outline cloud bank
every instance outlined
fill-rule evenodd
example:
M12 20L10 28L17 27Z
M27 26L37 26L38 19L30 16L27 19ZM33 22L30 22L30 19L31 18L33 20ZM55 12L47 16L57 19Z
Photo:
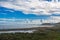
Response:
M56 14L60 14L60 10L59 12L60 8L60 2L55 3L57 2L51 2L38 0L1 0L0 2L0 6L1 6L12 9L16 10L21 11L26 14L30 14L41 15L49 15Z

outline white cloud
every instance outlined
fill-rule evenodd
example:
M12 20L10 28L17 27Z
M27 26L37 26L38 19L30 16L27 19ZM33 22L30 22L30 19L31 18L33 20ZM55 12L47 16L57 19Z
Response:
M51 20L55 23L56 23L60 22L60 16L51 16Z
M42 2L42 1L41 2L39 0L10 0L11 1L7 0L7 1L2 1L0 2L0 6L7 7L7 8L10 8L15 10L23 11L25 14L29 14L29 13L35 14L35 15L51 15L52 13L55 13L55 14L57 13L60 14L60 11L58 11L58 10L60 10L60 9L57 8L60 8L60 3L56 3L56 2L55 3L54 2L51 2L51 3L46 1L44 2L44 1ZM56 11L57 10L57 11Z
M50 18L42 21L42 23L56 23L60 22L60 16L51 16Z

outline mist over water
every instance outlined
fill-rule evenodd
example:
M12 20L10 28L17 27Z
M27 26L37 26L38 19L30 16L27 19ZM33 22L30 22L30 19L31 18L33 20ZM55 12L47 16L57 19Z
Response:
M0 22L0 29L14 29L23 28L27 28L40 27L44 27L46 25L42 26L41 24L46 23L51 23L53 22L48 22L47 19L45 23L44 21L46 20L36 19L32 20L34 19L1 19ZM48 27L48 26L47 25L47 27Z
M41 25L39 24L16 24L14 25L0 25L0 29L13 29L16 28L14 29L19 28L28 28L39 27Z

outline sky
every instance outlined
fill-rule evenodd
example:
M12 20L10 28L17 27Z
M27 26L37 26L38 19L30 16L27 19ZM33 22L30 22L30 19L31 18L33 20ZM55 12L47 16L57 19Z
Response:
M51 19L53 22L55 19L56 22L60 22L60 2L54 2L51 0L47 0L43 1L39 0L0 0L0 19L32 19L36 20L37 19L43 19L48 21L49 23ZM41 2L40 3L40 1L41 1Z

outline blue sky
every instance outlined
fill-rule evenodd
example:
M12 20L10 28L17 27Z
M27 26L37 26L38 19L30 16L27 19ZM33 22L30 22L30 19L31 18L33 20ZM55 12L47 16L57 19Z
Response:
M15 10L2 7L0 7L0 18L22 18L26 19L24 18L29 19L43 19L51 17L47 15L39 15L29 14L25 14L21 11L15 11ZM14 12L11 12L12 11Z
M7 19L9 18L12 19L15 18L15 19L50 19L51 18L51 15L54 19L55 17L59 19L60 16L60 11L59 11L60 9L53 10L53 9L49 9L50 6L49 3L47 3L47 6L46 6L45 2L43 2L42 4L39 2L39 0L0 0L0 18L7 18ZM60 5L59 3L58 5L56 4L57 6L55 6L55 4L53 3L50 4L54 6L52 8L54 7L55 8L56 7L60 8L60 6L58 6L58 5ZM47 2L51 2L51 0L46 0ZM41 9L41 8L45 8L45 9ZM46 8L46 7L48 7ZM57 10L57 12L56 11ZM49 7L48 6L49 6ZM54 11L54 12L53 12Z
M0 18L11 18L22 19L22 18L25 19L47 19L51 16L60 16L60 15L56 14L48 15L39 15L29 14L25 14L21 11L18 11L17 9L17 11L13 9L6 8L4 7L0 7ZM12 11L12 12L11 13L11 11Z

